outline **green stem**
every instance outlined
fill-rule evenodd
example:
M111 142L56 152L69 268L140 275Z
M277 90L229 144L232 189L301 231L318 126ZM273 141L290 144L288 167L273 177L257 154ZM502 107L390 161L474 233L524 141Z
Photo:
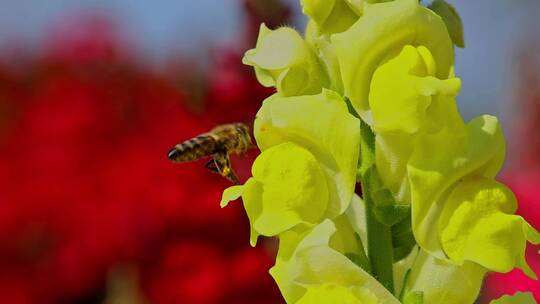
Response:
M368 256L371 266L372 273L377 280L391 292L393 293L394 289L393 284L393 252L391 228L378 221L373 211L375 207L376 202L373 201L372 190L372 185L374 184L373 175L377 173L374 166L375 158L375 151L374 134L368 125L361 121L361 158L360 169L362 192L366 210L367 242Z
M391 228L379 222L373 212L374 204L368 191L364 191L364 200L366 208L367 243L368 255L371 265L372 272L376 279L391 292L394 293L393 278L393 252Z
M359 171L362 194L366 209L367 245L368 257L372 275L393 294L394 293L393 270L393 249L391 228L378 221L373 211L376 202L373 201L372 195L374 180L372 180L372 174L376 174L375 165L375 136L369 126L361 119L348 99L345 99L350 113L360 120L361 141L360 150L360 166Z

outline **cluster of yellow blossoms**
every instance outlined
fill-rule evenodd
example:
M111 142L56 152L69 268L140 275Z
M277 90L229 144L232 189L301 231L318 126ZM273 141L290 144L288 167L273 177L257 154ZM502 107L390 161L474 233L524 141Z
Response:
M303 36L293 29L284 27L272 30L262 24L256 48L245 53L244 63L253 67L261 85L276 87L277 92L263 103L254 123L254 134L261 153L253 164L252 176L244 185L231 187L223 193L222 207L241 196L251 225L251 244L255 246L259 236L277 237L280 243L275 266L270 270L287 303L473 303L478 295L484 275L488 272L507 272L517 267L530 276L535 277L524 258L526 242L540 243L540 234L515 213L517 205L513 192L494 179L504 161L505 143L498 120L494 116L483 115L465 123L459 113L455 101L461 85L453 70L454 45L463 46L461 22L453 7L442 0L435 0L427 8L415 0L377 1L373 0L302 0L302 8L310 20ZM530 296L519 294L515 299L521 303L532 300ZM357 182L362 184L361 196L354 193ZM498 303L510 303L511 298L501 298Z

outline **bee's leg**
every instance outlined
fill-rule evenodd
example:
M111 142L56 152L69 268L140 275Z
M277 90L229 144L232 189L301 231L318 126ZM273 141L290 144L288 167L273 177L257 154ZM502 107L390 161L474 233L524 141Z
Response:
M205 168L209 170L211 172L220 174L219 168L218 167L214 158L212 158L205 164Z
M218 153L213 156L213 158L204 166L208 169L213 172L218 173L232 182L239 185L239 180L232 168L229 157L226 153Z

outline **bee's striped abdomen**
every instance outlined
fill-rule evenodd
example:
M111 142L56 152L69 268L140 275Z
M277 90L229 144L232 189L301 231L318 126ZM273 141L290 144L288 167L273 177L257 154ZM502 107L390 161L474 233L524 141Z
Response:
M217 142L213 136L209 134L203 134L186 141L182 143L176 145L168 154L168 158L176 162L185 162L194 161L199 159L203 157L209 156L215 153L217 148Z
M231 166L230 158L230 154L244 154L252 145L249 129L247 126L241 123L230 124L220 125L214 128L209 132L200 135L175 146L168 154L169 159L176 162L188 162L211 156L213 158L204 166L212 172L218 173L232 182L238 184L239 180Z

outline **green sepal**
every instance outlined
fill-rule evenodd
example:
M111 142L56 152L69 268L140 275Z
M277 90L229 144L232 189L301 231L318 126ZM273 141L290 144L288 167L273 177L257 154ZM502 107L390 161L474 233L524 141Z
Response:
M410 213L410 206L397 205L391 192L383 187L375 167L375 136L370 126L365 123L364 121L360 120L360 132L361 136L360 145L360 151L361 157L360 161L359 176L362 181L363 193L370 193L374 205L373 212L379 222L387 226L391 226L400 221ZM349 111L355 111L351 107L348 101Z
M392 239L394 247L401 247L406 245L410 243L411 240L414 244L414 237L412 233L411 218L410 213L399 222L392 226Z
M360 174L363 178L367 171L372 168L375 162L375 138L374 134L369 125L362 120L360 120L360 152L361 158L360 165Z
M347 0L301 0L302 9L303 13L311 18L318 26L323 34L330 34L342 32L348 29L359 17L353 8L349 4Z
M453 43L457 46L461 48L465 48L463 25L461 18L454 6L444 0L436 0L428 7L436 13L442 18L445 23Z
M394 263L401 260L409 255L416 244L412 230L411 223L410 210L408 215L399 222L392 226L391 230L392 234L392 243L394 250Z
M409 245L398 247L394 247L393 252L394 263L395 262L397 262L403 259L408 256L415 245L413 242L412 245L409 246Z
M402 301L403 303L404 304L422 304L424 303L423 294L424 293L416 291L414 292L410 292L406 294L405 295Z
M411 273L411 269L409 268L405 273L403 277L403 281L401 290L400 289L399 295L398 297L401 302L403 302L404 298L406 292L408 292L403 286L407 286L406 285Z
M384 188L372 191L372 196L374 203L374 207L373 211L378 220L382 223L388 226L391 226L399 222L407 216L410 212L410 207L406 205L398 205L395 200L393 196L389 190Z
M363 174L360 173L362 181L363 191L364 195L370 195L373 202L373 212L379 222L389 227L399 222L407 216L410 212L410 207L407 205L398 205L390 191L384 188L374 165L370 163L372 159L368 160L372 157L363 153L364 156L368 156L365 166L368 167ZM364 169L362 168L358 171L362 172ZM362 162L364 162L364 157L362 157Z
M361 254L355 253L346 253L345 255L348 259L361 268L366 271L366 272L371 273L371 268L370 263L367 257L367 256Z
M490 304L535 304L537 303L534 298L531 292L517 292L513 295L505 295L497 299L490 302Z
M411 276L412 268L418 255L419 251L419 246L413 246L413 248L406 257L400 260L393 263L393 269L394 279L395 293L399 299L403 300L405 293L411 290L406 288L406 287Z

